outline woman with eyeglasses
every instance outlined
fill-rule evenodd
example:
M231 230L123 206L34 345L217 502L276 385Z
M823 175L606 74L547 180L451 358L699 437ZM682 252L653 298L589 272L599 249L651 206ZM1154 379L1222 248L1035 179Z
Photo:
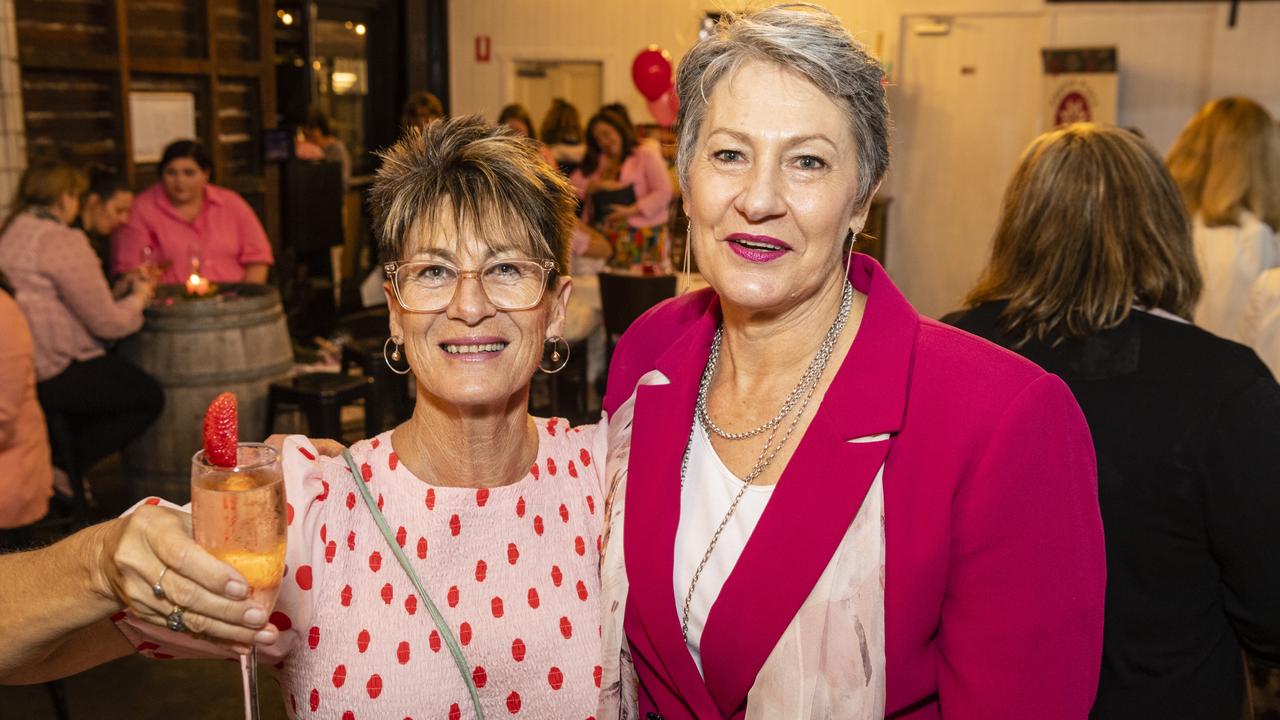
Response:
M574 190L527 139L467 117L412 130L386 153L374 187L391 319L385 358L396 372L413 372L418 400L412 418L393 430L355 444L347 458L328 458L306 438L288 438L282 449L290 516L286 574L272 615L246 601L244 578L191 543L189 515L170 507L140 504L134 513L92 528L46 550L0 558L8 589L0 588L0 607L23 607L4 600L56 566L71 570L43 580L40 606L0 617L0 683L35 682L68 674L135 651L149 656L232 657L257 642L260 657L275 666L291 717L474 717L477 703L487 717L586 718L595 712L601 675L598 546L604 509L598 472L604 458L602 433L527 414L530 383L534 371L556 372L569 358L561 335L571 280L562 273L574 224ZM163 628L177 606L182 606L181 633ZM409 569L421 580L426 596L416 590ZM362 483L377 501L363 502Z

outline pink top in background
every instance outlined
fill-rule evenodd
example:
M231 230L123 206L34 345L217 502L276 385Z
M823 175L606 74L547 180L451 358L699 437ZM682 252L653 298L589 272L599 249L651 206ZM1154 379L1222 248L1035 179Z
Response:
M669 216L669 206L673 193L671 179L665 161L654 143L642 142L637 144L622 165L619 172L619 182L624 185L633 185L639 212L627 220L632 227L642 228L665 224ZM576 189L580 199L589 200L586 194L588 185L601 177L601 168L597 167L596 171L589 176L576 169L570 177L570 181ZM593 223L603 219L592 218L589 203L585 215L586 222Z
M55 220L43 218L31 213L23 213L16 217L0 239L0 267L16 290L16 299L27 318L34 339L37 380L43 381L58 375L72 362L92 359L104 354L103 340L114 340L133 334L143 326L142 300L132 295L116 301L103 274L100 261L86 235Z
M354 485L365 481L415 570L459 642L478 689L486 717L582 720L595 714L601 676L598 547L604 509L597 458L604 458L603 435L593 426L570 429L566 421L536 419L540 437L537 459L526 477L511 485L486 489L434 486L414 476L398 459L389 432L351 447L362 478L354 478L342 457L312 462L317 450L303 438L287 438L282 452L289 516L286 574L272 621L283 633L275 644L258 648L261 662L274 664L290 718L472 718L468 694L449 652L408 577L393 555ZM226 649L134 619L122 611L113 619L141 654L153 657L232 657Z
M162 185L157 183L137 196L127 223L116 231L112 239L112 268L115 273L127 272L143 264L143 247L152 247L154 254L151 262L171 262L160 281L166 283L183 283L191 273L191 257L200 259L200 274L215 282L237 282L244 279L246 264L273 264L273 254L269 240L253 209L234 191L210 184L205 187L205 203L193 222L184 221L165 195Z

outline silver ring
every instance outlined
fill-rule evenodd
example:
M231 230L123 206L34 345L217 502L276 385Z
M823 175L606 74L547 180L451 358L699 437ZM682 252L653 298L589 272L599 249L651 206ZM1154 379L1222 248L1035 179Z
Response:
M166 624L169 630L177 632L182 632L186 630L183 617L184 613L184 609L180 606L175 605L173 609L166 618Z
M161 586L161 582L166 573L169 568L165 566L156 581L151 587L154 596L159 599L165 599L166 597L165 592Z

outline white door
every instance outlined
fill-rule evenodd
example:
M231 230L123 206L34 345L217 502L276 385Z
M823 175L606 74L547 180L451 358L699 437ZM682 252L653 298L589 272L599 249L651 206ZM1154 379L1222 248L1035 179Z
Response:
M602 103L602 66L601 62L583 61L516 61L514 65L515 76L512 83L514 90L513 102L520 103L528 109L536 126L540 125L554 98L563 98L577 107L583 124L599 109Z
M886 235L886 262L895 281L921 313L935 318L957 308L986 265L1004 188L1022 150L1040 132L1041 49L1044 45L1045 19L1038 15L963 15L945 19L904 17L899 77L888 95L896 127L890 178L881 194L893 197Z

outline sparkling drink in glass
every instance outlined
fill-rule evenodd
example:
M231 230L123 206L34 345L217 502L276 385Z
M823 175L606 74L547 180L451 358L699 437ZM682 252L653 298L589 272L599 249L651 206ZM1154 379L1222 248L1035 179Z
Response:
M237 447L237 465L231 468L216 466L206 461L203 450L193 456L191 485L193 530L195 540L211 554L239 571L250 585L250 596L270 613L276 600L284 573L287 523L283 477L278 452L262 443L239 443ZM251 649L249 655L240 657L244 679L246 719L258 719L256 668L256 649Z

